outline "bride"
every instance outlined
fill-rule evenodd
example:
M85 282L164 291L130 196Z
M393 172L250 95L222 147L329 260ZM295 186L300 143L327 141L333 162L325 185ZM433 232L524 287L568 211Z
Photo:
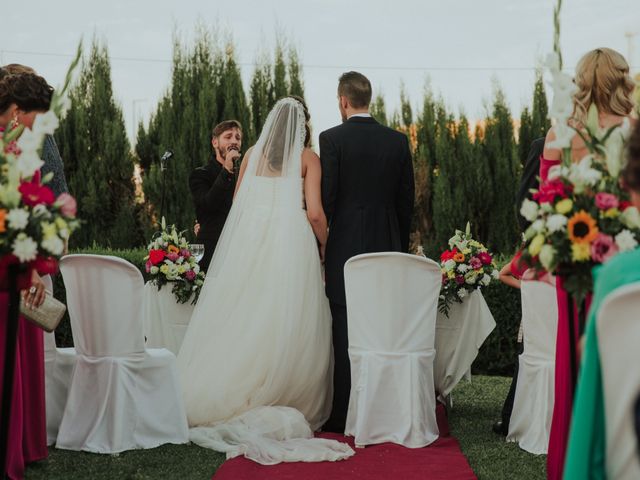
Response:
M342 459L354 454L348 445L334 441L313 438L313 431L321 426L330 413L332 392L331 316L322 281L321 261L327 237L327 225L321 202L320 188L321 174L319 157L310 150L309 114L301 99L288 97L278 101L269 115L256 145L247 152L241 166L236 195L178 356L178 362L192 442L226 453L229 458L242 454L260 463L271 464L283 461L313 461Z

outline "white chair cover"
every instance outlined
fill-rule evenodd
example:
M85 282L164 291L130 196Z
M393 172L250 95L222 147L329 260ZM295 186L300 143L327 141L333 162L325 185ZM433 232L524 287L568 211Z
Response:
M47 445L55 444L62 416L66 403L76 358L75 348L57 348L54 333L44 332L45 374L45 390L47 437ZM42 277L46 290L53 293L53 285L51 276L47 275Z
M166 348L177 355L179 351L194 308L189 301L183 305L177 302L175 296L171 291L172 284L164 285L161 290L147 281L144 287L143 301L144 329L144 334L146 338L146 346L152 348Z
M640 462L638 456L638 443L634 430L635 417L634 406L640 392L640 350L638 346L640 339L640 323L639 319L640 301L640 282L618 288L608 295L603 302L597 317L596 324L601 365L606 423L606 468L607 478L624 480L640 478Z
M436 391L442 400L449 396L452 391L461 379L466 376L470 381L471 375L470 368L478 353L480 347L495 327L496 323L480 291L475 290L460 303L454 302L451 306L448 317L441 312L437 313L435 342L436 354L434 365L435 385Z
M419 256L391 252L359 255L350 259L345 265L345 279L352 386L346 423L345 434L354 436L357 446L387 442L392 442L412 448L423 447L435 441L439 433L436 421L436 400L434 388L433 371L436 311L441 282L440 268L436 262Z
M151 448L166 443L186 443L188 438L187 421L176 372L175 356L166 349L145 350L141 307L143 280L137 268L120 258L94 255L68 255L61 260L60 267L67 290L67 300L77 358L77 362L56 443L57 448L89 451L99 453L114 453L137 448Z
M521 283L521 295L524 349L519 358L519 370L512 414L510 420L507 441L518 442L520 448L534 454L546 454L547 452L554 402L555 353L558 313L556 287L546 282L524 279Z

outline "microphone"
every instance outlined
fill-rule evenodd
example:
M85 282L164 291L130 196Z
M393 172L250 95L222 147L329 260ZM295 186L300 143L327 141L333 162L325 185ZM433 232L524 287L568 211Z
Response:
M166 161L168 161L173 155L173 151L171 150L166 150L160 159L161 167L161 171L165 171L166 169Z

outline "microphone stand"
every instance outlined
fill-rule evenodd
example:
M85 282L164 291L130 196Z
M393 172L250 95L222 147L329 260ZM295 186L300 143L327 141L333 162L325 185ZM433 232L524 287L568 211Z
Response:
M162 219L164 215L165 192L166 182L166 161L163 159L161 159L161 168L160 166L162 179L161 195L161 199L160 218Z

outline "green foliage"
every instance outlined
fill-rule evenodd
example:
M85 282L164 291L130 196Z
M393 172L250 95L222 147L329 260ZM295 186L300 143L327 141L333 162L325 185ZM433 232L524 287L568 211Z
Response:
M502 91L498 88L495 93L491 115L486 120L486 126L482 148L484 159L488 164L489 184L483 196L483 201L490 206L490 213L486 219L486 236L480 236L478 240L484 240L489 249L496 252L506 252L512 250L516 244L518 236L516 210L514 201L520 176L520 170L515 154L515 145L512 118Z
M388 125L386 109L384 98L381 94L378 94L371 103L370 108L370 112L373 118L378 122L383 125Z
M122 110L115 102L112 87L110 66L107 48L94 40L88 58L84 59L80 78L72 87L70 92L71 106L56 133L56 139L65 162L65 173L71 194L76 197L78 204L78 218L85 220L84 226L71 237L71 247L84 247L96 242L101 245L117 248L129 247L142 244L145 239L139 226L143 220L141 205L135 204L134 163L126 133Z
M302 77L302 69L297 52L293 46L288 46L288 63L285 62L285 46L282 40L278 39L272 63L267 53L263 52L259 55L250 83L250 104L252 128L256 141L261 131L267 116L277 100L285 96L294 95L304 98L304 89Z

